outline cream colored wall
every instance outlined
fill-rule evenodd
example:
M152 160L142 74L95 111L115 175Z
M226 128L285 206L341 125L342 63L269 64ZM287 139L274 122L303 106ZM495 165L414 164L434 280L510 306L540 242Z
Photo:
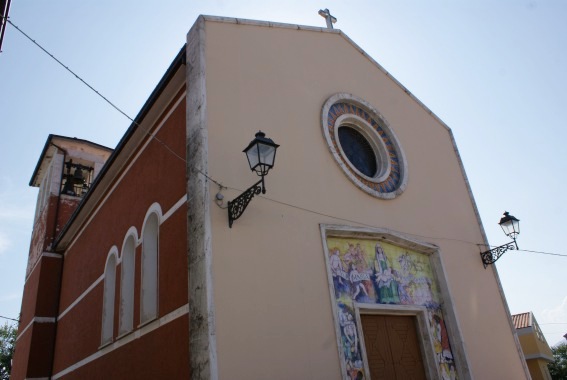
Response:
M528 334L524 335L520 335L519 338L520 343L522 348L525 355L529 355L538 353L539 352L538 348L537 339L534 334Z
M550 380L551 377L547 368L547 362L541 359L534 359L526 361L528 366L532 380Z
M529 358L538 355L544 356L549 358L553 358L553 353L551 349L546 343L537 338L536 332L532 329L524 333L522 329L518 335L519 339L524 355Z
M249 169L242 150L260 129L280 145L274 170L266 177L267 195L253 199L243 216L229 229L226 210L211 205L214 299L219 379L340 379L340 367L319 223L382 226L440 246L473 377L479 379L522 379L525 375L492 269L483 269L476 244L483 240L448 130L339 34L207 21L205 30L208 143L208 174L225 186L244 190L258 179ZM364 99L376 107L389 122L404 149L409 168L409 179L406 191L394 200L379 200L357 188L348 180L330 154L321 130L321 108L326 99L337 92L348 92ZM234 199L240 192L230 189L223 192L226 200ZM211 200L219 188L211 182Z

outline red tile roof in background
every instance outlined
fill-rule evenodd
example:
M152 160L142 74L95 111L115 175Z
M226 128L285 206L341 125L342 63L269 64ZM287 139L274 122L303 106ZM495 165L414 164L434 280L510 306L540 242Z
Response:
M530 327L532 326L532 321L531 312L525 312L527 313L515 314L517 315L512 315L513 322L516 329L520 329Z

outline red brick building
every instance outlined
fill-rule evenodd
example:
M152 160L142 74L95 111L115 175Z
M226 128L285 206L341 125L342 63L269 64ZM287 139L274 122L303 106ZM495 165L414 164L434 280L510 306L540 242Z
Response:
M20 324L12 374L12 379L35 378L188 378L187 260L185 168L185 94L183 50L175 60L163 79L115 150L79 139L50 135L29 185L40 187L23 299ZM160 349L166 341L169 349Z

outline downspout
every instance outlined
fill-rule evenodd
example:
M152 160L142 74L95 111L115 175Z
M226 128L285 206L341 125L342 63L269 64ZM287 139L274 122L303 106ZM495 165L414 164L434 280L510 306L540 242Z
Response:
M56 309L56 314L54 324L52 351L49 368L48 379L51 380L53 375L54 361L55 353L58 322L59 306L60 308L61 290L62 281L64 262L64 256L61 252L61 264L60 269L59 282L57 288ZM56 238L58 217L61 199L61 188L62 180L64 175L66 158L68 153L66 150L50 142L50 144L63 152L63 163L60 176L59 187L56 209L55 214L55 220L52 235L52 242L49 246L49 251L55 253L57 252L53 252L53 242Z
M62 181L64 174L66 157L68 153L65 149L62 148L51 142L49 144L64 152L63 161L61 172L59 184L58 198L56 207L55 216L55 221L52 234L52 242L53 244L53 240L56 238L57 228L57 222L59 214L59 207L61 200L61 187ZM53 247L51 243L49 247Z

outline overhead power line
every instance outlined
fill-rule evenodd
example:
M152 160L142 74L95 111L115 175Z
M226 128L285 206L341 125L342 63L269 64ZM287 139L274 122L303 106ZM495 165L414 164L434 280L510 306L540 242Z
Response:
M552 325L559 324L567 324L567 322L555 322L553 323L539 323L539 325L547 325L554 324Z
M562 254L547 252L537 251L533 250L529 250L519 249L518 251L528 252L531 253L535 253L549 255L564 257L567 257L567 254Z
M110 105L127 118L134 123L135 121L118 107L89 84L68 67L64 64L52 54L44 48L27 34L17 26L8 18L7 22L33 43L48 55L60 65L85 85L93 91Z
M17 319L7 317L3 316L0 315L0 319L1 318L8 320L14 321L19 323L19 320Z
M353 223L372 228L380 228L380 227L366 223L333 215L320 212L270 198L260 194L260 197L269 201L304 211L310 213L343 221ZM427 239L442 240L457 241L462 243L471 244L479 246L480 245L485 245L469 241L453 238L428 236L402 231L400 232L416 237ZM229 189L242 192L244 190L223 185L206 174L199 171L204 176L222 188ZM530 250L516 250L519 251L558 256L563 257L567 257L567 255L554 253Z
M85 85L116 110L137 126L141 128L140 124L122 110L83 79L66 65L63 63L27 34L16 25L8 18L5 20L11 25L35 45L54 60L67 71L73 75L77 79ZM150 131L145 131L147 135L155 140L164 146L171 153L178 158L185 162L187 161L174 151L166 144L154 135L148 132Z
M62 62L12 22L8 17L3 17L7 22L50 57L54 60L67 71L80 81L116 110L137 126L141 128L140 124L98 91ZM362 222L335 216L313 210L308 209L281 201L262 196L266 200L314 214L365 226L373 228L379 227ZM473 244L479 246L483 246L486 244L462 240L454 238L440 237L434 237L405 232L406 234L417 237L429 239L457 241L468 244ZM148 136L155 140L176 157L186 163L186 159L178 154L170 147L156 136L151 134L149 131L144 131ZM219 187L239 191L243 190L231 187L223 186L220 182L215 180L205 173L199 170L199 173L219 186ZM567 257L567 254L562 254L530 250L517 250L524 252L535 253L563 257Z

